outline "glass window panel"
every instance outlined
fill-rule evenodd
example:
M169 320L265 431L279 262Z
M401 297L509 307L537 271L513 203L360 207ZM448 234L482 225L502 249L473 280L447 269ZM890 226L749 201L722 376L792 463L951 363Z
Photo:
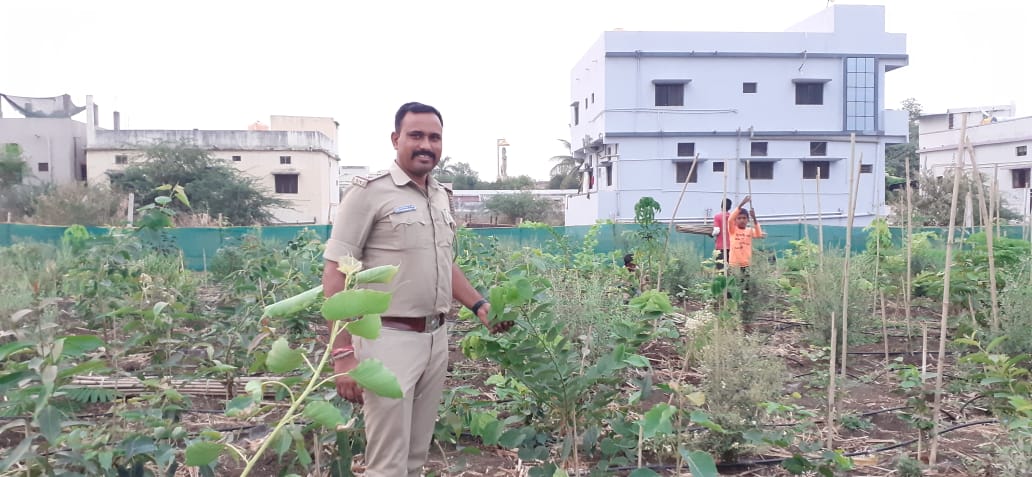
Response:
M854 102L851 101L846 103L846 112L847 116L855 116L856 114L856 104L858 103Z
M847 88L847 92L846 90L847 95L846 100L848 101L852 101L857 100L856 95L857 97L857 90L854 88Z
M856 58L847 58L847 71L850 72L856 71L857 67L857 63L858 59Z
M873 72L869 72L867 73L866 74L866 81L865 85L868 86L873 87L875 84L875 73Z
M869 116L873 117L875 113L875 106L873 102L867 102L865 103L866 107L866 115Z
M872 117L867 117L865 123L865 130L873 131L875 129L874 124L874 118Z
M848 130L852 130L856 129L855 125L855 121L856 121L854 117L847 117L846 122L846 129Z
M873 58L866 58L866 71L872 72L875 71L875 59Z

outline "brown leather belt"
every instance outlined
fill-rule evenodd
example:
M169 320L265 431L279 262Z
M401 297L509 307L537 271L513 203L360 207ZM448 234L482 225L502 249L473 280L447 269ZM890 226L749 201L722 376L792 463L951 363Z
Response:
M423 317L403 317L381 316L381 322L383 327L404 331L422 332L433 332L442 326L445 321L445 313L436 313Z

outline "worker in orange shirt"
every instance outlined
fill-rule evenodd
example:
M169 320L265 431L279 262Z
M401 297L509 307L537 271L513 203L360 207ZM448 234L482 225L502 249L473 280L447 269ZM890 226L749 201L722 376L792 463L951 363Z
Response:
M740 282L743 297L741 301L740 308L743 322L750 321L752 317L752 311L749 305L751 301L744 296L748 294L750 286L749 268L751 260L753 238L761 238L765 236L756 217L755 209L745 210L744 206L751 203L751 196L746 196L730 215L728 221L729 225L730 251L729 264L730 270L735 272ZM749 228L749 220L751 216L753 226Z

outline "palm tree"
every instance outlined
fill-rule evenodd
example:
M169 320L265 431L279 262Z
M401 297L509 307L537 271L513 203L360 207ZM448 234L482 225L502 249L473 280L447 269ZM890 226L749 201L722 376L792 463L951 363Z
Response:
M447 156L441 159L436 168L432 171L432 175L435 179L440 180L443 178L449 179L455 176L457 171L456 170L455 165L450 163L452 159L450 156Z
M554 164L550 171L550 176L564 178L559 183L571 188L579 188L581 177L582 167L584 162L584 158L573 157L571 144L568 140L558 139L566 148L568 154L554 156L549 159Z

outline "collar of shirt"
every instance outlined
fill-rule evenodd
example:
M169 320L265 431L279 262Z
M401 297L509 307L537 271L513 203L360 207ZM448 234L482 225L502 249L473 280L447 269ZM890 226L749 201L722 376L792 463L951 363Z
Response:
M388 170L395 185L400 187L409 183L418 186L409 176L397 163L397 162L393 160ZM432 175L428 175L428 189L440 189L443 187Z

